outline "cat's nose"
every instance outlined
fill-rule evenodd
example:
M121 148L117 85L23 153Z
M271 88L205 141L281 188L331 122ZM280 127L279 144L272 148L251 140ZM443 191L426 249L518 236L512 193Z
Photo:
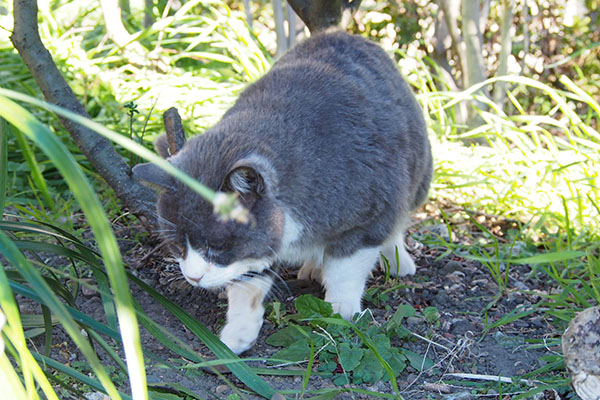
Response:
M195 286L199 285L201 280L202 280L203 276L197 277L186 276L186 278L191 284Z

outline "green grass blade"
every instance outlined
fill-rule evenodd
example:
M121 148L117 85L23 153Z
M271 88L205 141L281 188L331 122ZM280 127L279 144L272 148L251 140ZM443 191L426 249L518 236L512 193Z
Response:
M32 353L35 358L44 364L73 378L101 392L105 390L102 384L99 380L91 378L85 374L82 373L64 364L62 364L53 359L38 353ZM120 392L118 392L121 398L126 399L130 399L130 396Z
M37 121L33 122L28 118L28 122L24 122L15 123L14 118L9 118L9 108L19 107L14 103L11 107L8 98L19 100L51 111L66 118L68 118L96 132L129 151L138 155L142 158L157 165L173 176L181 181L211 202L215 199L215 192L202 184L190 176L182 172L164 159L141 145L120 134L113 132L104 126L65 109L39 100L23 94L9 90L0 88L0 98L5 97L0 104L6 104L5 108L3 112L6 119L19 129L24 128L29 124L39 125L46 130L46 128ZM23 108L20 113L26 112ZM52 135L52 133L48 131L48 134Z
M116 399L121 398L89 343L86 339L80 332L78 326L69 314L65 305L54 294L44 279L4 233L0 231L0 251L13 266L18 269L21 273L32 286L36 288L36 291L47 306L52 310L71 337L82 353L87 359L105 388L106 392Z
M90 317L86 314L69 306L65 306L66 311L68 312L72 319L79 323L89 327L94 330L111 338L118 341L122 340L118 332ZM44 298L30 288L14 281L10 281L10 286L12 290L21 295L31 299L41 304L47 305Z
M532 256L520 258L495 258L493 262L498 262L516 264L544 264L581 258L586 256L586 252L574 250L565 250L563 251L543 253ZM492 257L485 257L470 255L464 255L465 258L472 260L483 262L489 262Z
M3 396L9 399L25 399L29 397L13 366L8 358L7 354L3 351L0 355L0 373L3 377L1 381L2 385Z
M8 134L8 125L4 119L0 117L0 221L2 218L5 205L8 182L8 148L7 140Z
M33 359L29 350L26 345L19 309L9 285L8 279L3 267L0 263L0 316L6 317L6 325L2 327L0 322L0 328L3 332L6 338L9 339L19 354L20 367L27 387L27 391L32 395L38 392L32 386L32 378L35 378L45 395L50 399L58 399L46 377ZM15 393L20 393L23 388L20 381L18 383L13 379L16 374L12 365L8 362L10 366L6 365L6 353L2 352L0 369L10 381L2 385L2 388ZM0 239L5 238L4 234L0 232ZM22 396L14 397L7 398L27 398Z
M103 209L94 191L71 155L57 138L49 130L22 107L4 97L0 96L0 111L6 119L19 129L42 149L55 165L65 179L88 219L90 226L96 237L111 284L115 294L117 311L129 371L133 397L137 399L147 399L145 371L136 317L120 253L114 236ZM98 366L105 376L100 376L110 394L118 398L116 390L106 375L98 360ZM70 328L76 329L65 309L58 307L63 317L62 322L67 322ZM49 293L43 293L53 305L47 304L56 312L58 306L53 295ZM92 349L88 349L86 356L94 365L97 360L90 360L90 356L96 358ZM29 278L36 279L35 275L30 273Z
M39 191L47 207L54 210L55 203L49 191L46 181L43 176L41 170L31 147L21 132L15 131L11 133L15 137L30 171L31 177L35 186Z
M130 279L162 305L176 317L200 339L204 342L211 351L220 359L240 359L227 347L209 330L175 304L138 278L130 274ZM277 392L271 387L250 368L244 363L234 363L227 365L231 372L250 388L260 395L266 398L270 398Z

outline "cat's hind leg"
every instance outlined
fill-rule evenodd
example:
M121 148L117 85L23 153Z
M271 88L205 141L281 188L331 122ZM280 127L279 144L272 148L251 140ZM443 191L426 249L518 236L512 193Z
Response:
M384 243L381 249L380 266L384 271L388 268L388 263L391 276L395 277L400 276L413 275L416 271L416 266L405 248L404 235L404 231L399 231L388 238Z
M272 285L273 281L271 277L263 276L257 276L244 281L231 282L227 288L228 305L227 316L227 321L220 334L221 341L227 345L234 353L239 354L248 349L254 344L258 336L260 329L263 326L264 308L262 304Z
M297 279L302 280L311 280L316 281L322 283L322 265L317 262L318 261L312 260L307 260L302 266L299 270L297 275Z
M322 272L322 283L326 290L325 300L332 304L334 312L339 313L345 320L351 320L354 315L361 311L361 302L366 282L377 260L380 250L379 246L372 248L364 248L347 257L340 258L328 257L325 260Z

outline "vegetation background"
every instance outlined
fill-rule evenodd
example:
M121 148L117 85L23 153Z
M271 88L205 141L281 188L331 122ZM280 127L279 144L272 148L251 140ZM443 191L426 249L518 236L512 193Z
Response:
M287 5L277 1L39 1L38 27L44 45L94 124L41 102L42 93L10 40L13 24L13 3L0 0L0 211L1 380L8 398L79 398L106 392L111 398L200 398L182 385L147 385L145 371L150 364L181 372L223 364L245 385L241 390L220 374L222 381L236 389L230 398L258 396L270 398L278 391L263 380L257 367L241 362L202 325L125 268L115 235L135 246L148 240L137 220L93 166L54 113L79 122L110 139L129 168L142 158L151 159L151 142L162 130L162 111L177 106L188 134L198 134L216 122L245 86L267 72L274 59L305 33ZM525 388L519 378L491 383L496 393L516 389L521 397L552 393L573 398L563 366L559 337L577 311L599 304L600 296L599 226L600 116L600 6L597 0L499 0L385 1L364 0L347 29L377 42L390 53L411 85L426 114L436 165L430 203L420 212L421 226L432 227L430 235L415 234L429 249L482 263L498 289L480 314L488 332L535 312L552 326L545 341L529 343L548 349L548 365L529 377ZM301 316L313 318L309 326L291 318L279 320L284 330L302 325L305 334L324 328L335 338L350 335L364 347L328 358L310 350L297 388L281 392L288 397L332 398L345 392L362 396L397 397L397 364L381 355L375 343L379 333L364 323L355 329L332 320L325 305L305 298L296 306ZM368 352L381 365L393 391L369 391L337 376L339 387L311 393L309 382L329 360L347 376L357 377ZM210 362L164 329L142 310L128 291L131 284L151 295L209 347L218 360ZM523 266L548 285L536 304L524 306L492 322L486 314L500 298L520 290L509 277L516 266ZM138 323L181 359L158 362L139 340ZM81 291L99 291L105 314L102 322L80 312ZM67 332L86 362L56 358L56 332ZM490 384L477 383L471 390L476 395L490 395ZM98 353L109 354L111 365L102 365ZM416 315L430 319L432 310ZM510 221L505 230L496 221ZM347 360L360 353L355 364ZM316 342L306 341L309 350Z

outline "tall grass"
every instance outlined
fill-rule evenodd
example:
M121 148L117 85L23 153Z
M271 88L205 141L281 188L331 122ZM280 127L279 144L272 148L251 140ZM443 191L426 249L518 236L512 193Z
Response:
M591 288L597 279L588 268L590 257L596 257L600 246L600 135L597 130L600 114L600 106L588 93L565 76L561 76L562 90L536 80L520 76L495 77L460 93L450 92L427 60L419 62L401 60L399 65L409 64L412 68L403 70L417 90L418 99L426 111L436 168L432 194L437 200L461 206L469 212L486 214L519 221L523 224L518 233L502 232L509 241L500 249L497 239L488 232L488 249L477 245L460 251L461 255L475 252L477 258L489 266L490 272L500 288L506 288L508 272L501 273L499 263L532 265L534 273L539 272L563 293L559 296L549 295L541 307L548 307L557 318L568 321L575 311L600 302L600 298ZM457 121L455 106L465 101L471 107L475 99L488 107L478 112L482 122L471 129ZM510 104L504 108L479 94L479 88L497 83L506 82ZM535 109L525 109L518 99L524 94L535 98L537 104L551 111L542 113ZM516 240L542 248L542 255L519 254L521 245L513 249ZM581 116L574 110L585 110ZM457 243L456 249L465 247Z

